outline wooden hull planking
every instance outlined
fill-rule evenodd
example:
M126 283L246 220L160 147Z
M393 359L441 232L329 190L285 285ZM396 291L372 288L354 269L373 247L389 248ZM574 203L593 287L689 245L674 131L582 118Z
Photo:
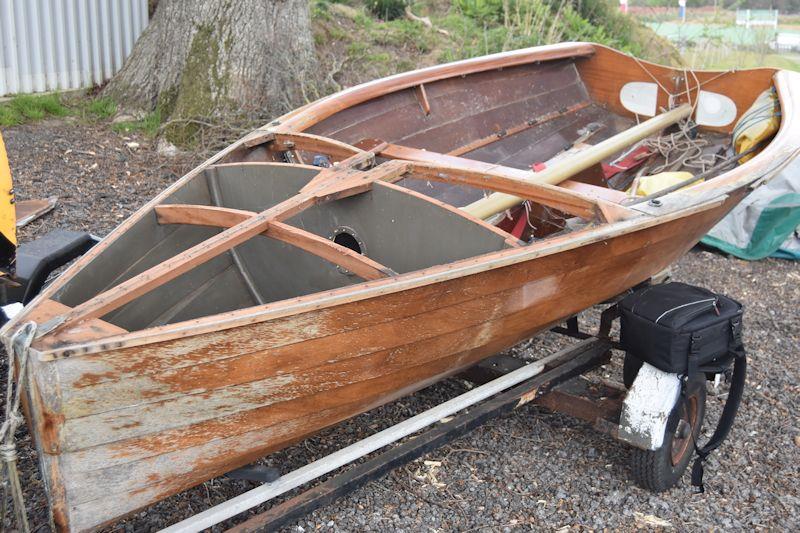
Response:
M171 342L145 349L133 348L49 362L62 389L61 405L62 427L51 461L64 481L64 502L53 502L59 516L66 516L71 529L81 530L108 521L242 465L364 411L417 390L453 374L659 272L679 257L739 200L734 199L690 217L519 264L421 288L251 326ZM586 279L602 279L604 283L587 286Z

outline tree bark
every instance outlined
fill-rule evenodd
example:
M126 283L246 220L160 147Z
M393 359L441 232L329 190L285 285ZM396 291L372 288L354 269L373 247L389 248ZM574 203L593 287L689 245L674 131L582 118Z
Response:
M310 24L307 0L160 0L151 22L138 41L124 67L109 83L104 92L125 107L151 110L159 108L163 119L207 117L232 113L268 117L277 115L303 103L316 71L316 58Z

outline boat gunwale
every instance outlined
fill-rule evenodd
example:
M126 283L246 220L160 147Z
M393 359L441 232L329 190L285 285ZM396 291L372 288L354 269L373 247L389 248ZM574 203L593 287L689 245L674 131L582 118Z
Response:
M32 353L41 361L168 341L246 325L419 287L514 264L640 230L717 206L725 200L727 193L764 178L758 172L775 174L780 170L768 167L772 161L783 156L796 154L798 143L791 140L791 131L800 121L797 104L800 99L800 74L777 70L772 77L783 109L780 129L764 150L747 162L706 182L666 195L662 199L689 199L693 204L683 208L664 209L663 215L643 216L588 228L519 248L506 249L416 271L395 277L372 281L224 313L74 344L45 349L32 348ZM31 309L60 289L71 276L104 250L122 234L165 199L207 168L255 138L263 136L264 130L256 130L232 144L196 167L146 204L113 231L48 287L29 305ZM7 336L25 317L26 313L21 313L0 330L0 335ZM423 70L436 72L449 64ZM526 50L528 56L538 48ZM447 77L455 77L459 73L450 73ZM486 66L487 71L498 67ZM407 76L413 72L391 78Z
M240 327L284 317L425 286L512 265L580 247L648 228L673 220L714 208L725 202L727 195L722 194L703 203L657 217L644 216L589 228L544 241L538 247L530 246L505 249L392 277L369 281L331 290L319 292L228 312L107 337L93 341L61 346L51 349L39 350L33 345L30 352L41 361L45 361L76 357L109 350L115 350L163 342ZM608 228L602 232L596 230Z

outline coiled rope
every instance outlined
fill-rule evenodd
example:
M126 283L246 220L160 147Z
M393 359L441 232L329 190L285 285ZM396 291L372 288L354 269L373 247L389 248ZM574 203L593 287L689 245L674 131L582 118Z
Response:
M35 336L37 327L36 322L28 322L18 329L12 336L10 340L5 341L8 369L6 392L5 415L3 423L0 427L0 460L2 460L3 480L2 511L0 522L4 524L7 510L8 491L10 490L18 528L25 533L30 531L24 499L17 466L17 457L15 437L16 430L23 421L20 411L20 402L26 379L28 357L30 346ZM14 374L16 370L17 375L15 380Z
M661 165L649 168L648 173L655 174L669 170L675 170L681 167L697 169L704 172L726 158L714 153L704 153L704 149L710 145L709 140L693 137L694 126L688 118L678 122L679 130L673 133L655 138L647 139L640 143L652 151L664 157L665 162ZM643 62L634 56L631 56L637 64L656 84L668 96L668 104L671 108L676 102L678 98L685 95L692 108L693 115L698 103L700 90L705 85L735 71L731 70L724 71L702 82L698 78L694 71L690 69L683 68L684 90L674 93L667 89L653 73L646 66ZM693 79L694 87L690 87L689 76ZM692 90L698 97L692 100Z
M692 138L692 124L687 120L683 120L678 124L679 130L670 134L654 138L646 139L642 144L648 148L651 152L658 153L664 158L664 163L649 169L653 175L670 169L683 167L697 169L703 172L712 167L720 160L726 159L715 153L704 153L704 149L710 145L708 140L700 138Z

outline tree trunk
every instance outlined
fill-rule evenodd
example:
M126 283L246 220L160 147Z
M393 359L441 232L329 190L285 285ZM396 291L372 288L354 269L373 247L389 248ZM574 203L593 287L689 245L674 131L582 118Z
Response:
M125 107L161 111L162 119L191 119L231 114L272 117L304 103L316 66L314 44L310 26L307 0L160 0L150 24L137 42L123 69L110 81L104 92Z

